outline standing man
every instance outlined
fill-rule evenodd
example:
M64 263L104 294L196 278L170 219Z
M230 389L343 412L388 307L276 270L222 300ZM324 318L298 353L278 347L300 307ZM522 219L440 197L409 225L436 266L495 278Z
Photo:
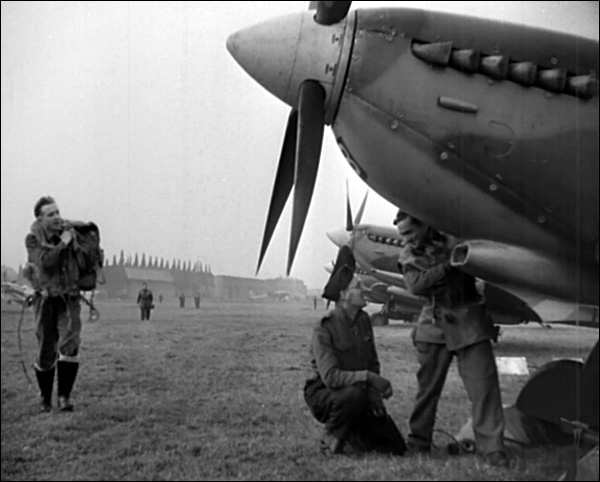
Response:
M430 448L438 403L452 359L457 356L459 373L471 402L473 426L477 448L487 465L508 467L508 459L503 442L504 420L497 369L491 342L495 335L492 319L486 311L483 297L476 288L475 278L450 265L451 252L456 243L455 239L434 230L400 209L394 221L403 243L399 264L409 291L416 295L424 297L426 301L413 334L413 342L416 348L420 367L417 373L418 389L415 406L409 422L410 432L408 439L409 450L413 452L429 452Z
M323 297L336 302L336 307L314 327L311 348L313 375L305 384L304 395L311 412L316 419L325 425L325 430L321 443L321 451L326 454L333 454L374 451L402 456L406 449L404 440L391 417L387 414L383 399L392 396L391 382L380 375L380 366L369 316L362 308L366 305L362 292L362 284L354 275L355 260L350 249L345 245L340 250L333 272L324 290Z
M34 367L41 395L40 412L50 412L52 408L53 381L56 371L58 390L58 404L60 411L72 411L74 407L70 400L70 395L78 372L81 323L80 314L79 269L76 259L77 252L74 246L74 229L66 229L55 200L49 196L39 198L34 207L34 215L36 219L31 226L31 232L24 238L28 256L27 275L36 293L34 303L36 326L36 334L39 352Z
M151 311L154 307L153 302L153 296L152 292L148 288L146 283L142 283L142 289L138 292L137 303L140 308L141 316L141 321L148 320L150 319Z
M198 291L196 291L194 295L194 298L195 308L198 309L200 308L201 296L200 292Z
M179 296L180 307L183 308L185 307L185 293L183 292L181 292Z

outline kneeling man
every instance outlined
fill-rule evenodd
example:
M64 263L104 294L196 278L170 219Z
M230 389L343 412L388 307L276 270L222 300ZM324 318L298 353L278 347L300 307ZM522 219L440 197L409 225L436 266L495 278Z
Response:
M312 365L315 375L305 383L304 393L305 399L314 417L326 427L321 443L321 452L326 453L357 453L375 451L402 456L406 449L404 439L392 419L387 413L383 400L392 396L391 382L380 375L380 366L369 316L362 308L366 305L361 282L354 276L355 260L349 247L345 246L340 251L332 274L324 290L323 297L336 303L336 307L314 327L311 347Z

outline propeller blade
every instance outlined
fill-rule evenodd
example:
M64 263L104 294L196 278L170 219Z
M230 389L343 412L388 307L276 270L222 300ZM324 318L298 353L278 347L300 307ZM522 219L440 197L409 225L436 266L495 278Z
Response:
M299 90L298 113L298 126L296 148L294 190L294 201L287 273L289 275L295 256L310 204L315 185L322 145L325 125L324 90L317 81L307 80L302 83Z
M297 136L298 114L298 110L292 110L289 115L277 172L275 180L261 247L259 259L256 272L258 274L265 254L290 193L294 182L294 161Z
M367 189L367 191L361 205L356 217L354 223L355 226L360 224L365 209L369 191Z
M346 230L350 232L351 231L353 230L354 224L353 226L352 215L351 206L349 197L349 193L348 180L346 180L346 199L347 203L346 212Z
M347 15L352 3L351 1L319 1L317 7L317 12L315 18L316 22L321 25L332 25L339 22L344 19Z

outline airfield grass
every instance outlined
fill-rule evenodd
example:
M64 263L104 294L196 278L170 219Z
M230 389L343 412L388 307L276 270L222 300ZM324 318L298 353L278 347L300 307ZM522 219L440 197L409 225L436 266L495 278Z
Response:
M230 303L204 302L200 310L179 308L174 302L158 305L149 323L139 321L139 310L131 303L99 301L100 321L83 323L80 373L73 393L74 413L37 413L38 388L29 385L21 367L17 341L18 309L3 305L1 322L2 480L555 480L571 465L577 453L574 447L511 449L513 460L509 469L486 468L475 455L452 457L435 450L431 457L417 456L394 457L378 455L325 457L317 450L322 428L310 415L301 391L309 371L309 343L313 324L325 310L312 311L312 301L279 303ZM598 336L597 330L558 326L550 330L532 325L502 328L504 333L496 349L496 356L526 356L531 369L557 357L586 357ZM410 325L394 322L390 326L375 328L383 375L391 379L396 392L386 406L405 436L416 387L416 358L409 339ZM454 365L450 372L439 408L437 427L455 434L468 418L470 406ZM22 329L23 351L32 378L31 362L36 354L32 312L26 311ZM514 402L525 377L502 374L501 381L504 403ZM440 434L435 440L442 448L451 440Z

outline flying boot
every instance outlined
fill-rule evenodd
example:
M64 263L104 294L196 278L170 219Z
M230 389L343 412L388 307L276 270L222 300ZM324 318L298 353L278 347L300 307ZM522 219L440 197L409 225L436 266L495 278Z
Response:
M52 409L52 395L55 371L55 365L53 367L45 371L35 368L35 372L40 392L40 413L49 413Z
M73 411L74 407L69 399L77 374L79 366L79 362L64 361L58 360L57 365L58 393L58 406L60 411L67 412Z

